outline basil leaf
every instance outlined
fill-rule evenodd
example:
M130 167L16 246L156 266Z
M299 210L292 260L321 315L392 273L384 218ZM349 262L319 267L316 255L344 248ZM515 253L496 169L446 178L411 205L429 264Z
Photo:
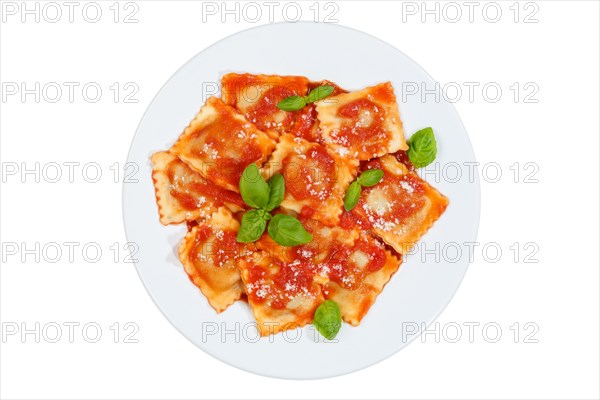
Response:
M375 185L380 182L384 174L382 170L378 169L372 169L363 171L357 180L360 185L369 187Z
M316 88L312 90L311 91L305 99L307 103L311 103L322 99L328 96L334 91L334 87L329 85L324 85Z
M265 221L267 221L271 219L272 218L271 214L267 211L263 209L259 209L255 210L261 218Z
M239 189L243 200L248 206L256 208L263 208L267 205L269 198L269 186L262 176L256 164L252 163L245 168L239 182Z
M268 233L274 241L283 246L292 247L310 242L313 238L311 234L305 230L305 229L299 220L291 216L283 214L276 214L271 220L268 227Z
M268 202L266 206L266 211L271 211L280 205L284 198L285 192L285 182L282 174L275 174L270 178L268 182L269 192L269 197Z
M417 168L425 167L434 161L437 154L437 145L432 128L431 127L427 127L413 134L407 142L409 146L408 153L409 161Z
M265 230L267 217L263 214L269 214L262 210L250 210L243 215L241 222L240 228L237 235L237 242L246 243L254 242L260 238Z
M341 313L339 305L334 301L330 300L326 300L322 303L321 303L315 312L313 323L315 327L326 339L331 340L335 338L341 327L342 321Z
M361 186L358 181L353 181L349 186L346 191L344 202L344 210L348 211L352 210L358 203L361 192Z
M277 103L277 107L282 110L287 111L296 111L301 109L306 106L305 97L301 96L294 95L286 98L282 100Z

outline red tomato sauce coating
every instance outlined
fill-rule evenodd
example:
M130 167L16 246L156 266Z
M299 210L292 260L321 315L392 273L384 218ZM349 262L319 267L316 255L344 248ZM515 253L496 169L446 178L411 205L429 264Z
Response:
M393 154L396 158L397 160L403 164L411 171L415 171L414 165L411 162L408 156L408 152L403 150L401 150Z
M300 91L292 87L279 86L275 86L265 92L261 98L247 110L245 114L249 121L253 122L261 130L275 129L279 130L288 131L294 121L296 112L286 112L283 121L279 122L275 122L274 115L283 112L277 106L278 102L292 95L299 95ZM276 125L281 124L280 127Z
M296 137L300 137L309 141L321 143L322 140L318 124L316 108L314 104L310 104L298 111L297 110L290 133Z
M206 174L209 179L217 182L222 181L237 186L242 173L246 166L262 159L263 155L261 148L251 137L244 122L234 118L230 115L231 111L227 106L214 105L220 115L216 118L216 122L194 132L191 141L201 140L203 144L193 148L193 155L205 161L204 165ZM239 150L232 153L231 149Z
M248 272L247 284L250 284L254 289L247 294L253 302L260 303L270 300L270 306L275 309L284 309L292 299L299 295L314 295L318 288L313 282L314 268L309 262L302 262L299 260L287 263L274 259L271 262L271 268L275 267L275 272L266 270L262 267L257 265L252 266Z
M368 229L381 224L387 221L396 224L400 224L405 220L421 210L425 203L426 193L425 183L414 173L409 173L397 176L390 173L384 170L384 176L381 182L377 185L373 187L364 187L357 206L352 211L364 228ZM382 190L389 195L390 200L385 211L381 214L376 214L373 210L366 212L364 207L369 194L373 190ZM381 168L381 163L377 160L371 160L363 165L365 169Z
M186 165L178 160L174 160L167 166L166 173L172 186L170 193L179 203L184 210L197 210L204 198L211 200L217 207L222 205L226 202L244 207L244 203L239 194L230 191L219 187L197 176L197 173L193 171Z
M334 159L326 150L323 146L315 145L302 155L291 153L283 159L283 173L286 183L286 190L292 194L296 199L301 200L310 198L318 201L322 201L330 195L335 182L335 173L336 168Z
M237 233L230 230L215 231L208 225L203 224L199 226L196 235L194 246L190 254L190 258L192 262L200 261L204 261L208 258L212 259L213 264L218 267L222 267L227 263L236 259L240 253L240 245L236 239ZM214 235L214 238L210 244L206 242Z
M358 99L339 108L338 113L341 116L350 120L349 122L342 125L339 136L351 138L351 142L355 143L357 147L364 145L367 149L373 148L373 152L378 150L381 142L387 141L390 135L383 127L383 121L385 117L385 111L370 100L366 99Z
M330 251L330 255L327 262L330 270L329 276L331 280L346 288L353 289L357 288L367 274L374 272L380 269L384 266L386 259L386 255L384 247L373 239L360 238L353 246L338 244L331 247ZM352 260L352 255L358 251L369 258L366 266L362 267L355 264Z

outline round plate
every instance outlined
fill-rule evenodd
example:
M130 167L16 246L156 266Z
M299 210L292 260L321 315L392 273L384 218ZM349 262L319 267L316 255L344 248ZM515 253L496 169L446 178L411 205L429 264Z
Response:
M149 159L152 153L170 147L209 96L217 94L221 76L229 71L284 75L302 75L314 80L329 79L350 91L390 80L398 97L400 111L407 136L424 127L433 126L438 144L437 167L430 166L426 178L451 201L448 209L419 243L420 249L444 249L448 243L454 246L476 241L480 204L479 184L476 173L472 182L465 175L455 183L456 167L476 161L466 131L453 106L445 101L421 101L420 95L402 96L403 82L434 88L434 81L421 67L397 49L370 35L340 25L307 23L271 24L243 31L220 41L195 56L173 75L156 96L143 116L130 149L128 160L140 166L139 183L124 183L123 208L127 240L139 245L136 266L140 277L153 300L170 322L187 338L204 351L224 362L247 371L272 377L296 379L321 378L339 375L365 368L397 352L418 335L417 331L430 324L447 305L456 291L468 267L468 256L455 260L456 251L450 251L452 260L437 259L436 255L423 252L409 256L385 288L358 328L344 323L334 342L324 342L311 325L271 337L259 338L248 303L238 302L221 314L216 314L201 293L188 279L177 257L177 247L186 232L186 226L162 226L158 220ZM452 182L443 179L445 166L453 166Z

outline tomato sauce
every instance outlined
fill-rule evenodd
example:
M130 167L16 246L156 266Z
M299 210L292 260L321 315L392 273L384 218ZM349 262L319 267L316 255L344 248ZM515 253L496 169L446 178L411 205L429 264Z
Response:
M186 225L188 232L192 230L194 227L198 225L198 222L196 220L192 221L188 221L190 220L186 221Z
M425 188L423 182L416 175L410 174L406 174L393 180L396 185L396 191L395 195L396 200L392 204L392 208L389 213L402 220L403 220L413 215L423 207L425 200ZM398 190L398 186L402 187L403 190Z
M396 158L397 160L403 164L411 171L415 171L415 167L414 166L411 162L408 156L408 152L403 150L401 150L393 154Z
M263 131L272 129L281 133L289 131L295 118L296 112L286 112L279 109L276 104L287 97L295 95L303 96L307 95L307 79L299 76L293 76L281 77L245 74L232 74L224 76L222 90L230 105L235 105L236 101L243 104L245 117Z
M214 231L209 225L203 224L198 226L196 234L194 247L190 255L191 262L203 261L204 262L211 260L214 265L218 267L226 266L227 263L235 260L240 254L240 245L236 239L237 233L230 230ZM210 243L206 242L213 237Z
M199 208L198 199L192 195L172 189L170 193L173 198L175 198L182 208L189 211L196 210Z
M335 182L335 162L333 158L322 145L314 145L304 154L305 160L295 153L291 153L283 159L283 173L286 183L286 190L290 192L297 200L312 199L319 201L323 201L331 194L333 186Z
M277 295L272 298L272 307L278 309L282 309L286 307L290 300L298 295L307 294L314 290L313 283L314 269L310 263L297 260L293 262L281 264L278 273L273 278L273 284L275 285Z
M370 259L365 270L369 272L374 272L380 270L384 266L386 259L386 254L384 249L382 245L377 244L374 240L360 240L355 246L355 248L369 255Z
M237 242L236 238L238 233L230 230L226 230L222 231L222 235L217 236L213 244L213 257L215 265L224 266L227 262L235 260L239 256L241 244Z
M277 107L277 103L287 97L295 95L304 95L296 87L278 86L274 86L264 92L263 96L247 110L245 114L248 120L254 123L259 129L263 130L274 129L281 132L288 131L290 128L297 112L284 112ZM283 114L283 121L276 121L274 117L277 114Z
M171 196L176 199L183 209L191 211L198 209L203 201L202 198L210 199L216 206L220 206L226 203L234 204L244 208L243 200L239 194L226 190L206 181L193 171L189 167L179 160L175 160L170 163L166 169L166 173L172 188L170 192Z
M386 254L383 246L379 244L372 239L362 237L352 247L344 244L338 244L331 246L329 255L327 261L330 271L329 278L344 288L355 289L360 285L366 275L374 272L380 269L384 266L386 259ZM352 261L352 257L355 252L360 252L368 257L368 263L364 266L357 265Z
M366 224L354 211L347 212L349 211L345 211L341 214L340 219L339 226L345 230L360 229L366 229L370 227Z
M205 262L207 257L205 244L206 240L212 236L213 232L212 228L208 225L200 225L197 230L194 245L189 255L190 261L195 262Z
M300 137L308 141L321 143L322 141L321 134L318 126L318 122L316 108L314 104L309 104L301 110L296 113L290 133L296 137Z
M385 128L383 124L386 114L384 109L366 98L362 98L351 102L343 106L338 109L338 115L346 119L342 125L339 132L335 136L341 143L346 142L350 145L347 147L371 158L372 154L379 153L383 147L385 147L390 137L390 133Z
M314 208L306 206L305 206L301 209L300 216L305 219L310 219L316 212L316 210Z
M262 150L258 144L252 137L254 130L247 127L245 123L231 116L232 111L229 107L221 105L214 105L219 114L214 123L210 124L205 127L194 132L194 145L192 149L193 156L203 161L206 175L208 179L216 183L223 182L236 187L244 169L249 164L262 160L263 156Z
M246 284L251 285L254 289L247 292L249 300L259 304L264 303L267 299L267 294L271 295L264 289L262 284L266 279L266 270L260 266L256 265L251 265L247 272Z
M389 221L398 224L421 210L425 203L426 191L425 183L413 172L398 176L384 171L384 178L376 187L365 187L358 204L355 209L365 224L372 226L373 215L367 215L363 208L370 192L373 190L382 190L389 195L390 201L387 208L383 214L375 217L381 221ZM377 160L371 160L363 165L363 170L368 169L382 169L381 163Z
M245 281L252 289L247 291L249 298L254 302L260 304L269 301L270 307L277 309L284 309L292 299L299 295L306 296L317 296L320 288L313 281L316 271L316 267L313 263L312 257L301 257L298 252L304 246L296 246L293 252L295 257L289 261L283 261L277 257L265 256L269 258L269 262L266 268L261 265L253 265L248 268Z
M200 242L206 242L206 240L210 238L213 233L213 232L212 228L208 225L204 225L204 224L200 226L199 227L196 234L196 240Z

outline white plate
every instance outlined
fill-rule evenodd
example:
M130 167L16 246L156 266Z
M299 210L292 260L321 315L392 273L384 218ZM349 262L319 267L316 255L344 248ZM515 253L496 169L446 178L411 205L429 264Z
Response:
M442 167L451 161L460 164L476 161L467 134L453 106L443 101L421 102L420 96L409 96L402 102L402 82L426 83L430 89L435 83L426 72L399 50L370 35L338 25L308 23L283 23L266 25L244 31L223 39L195 56L172 76L156 96L144 115L130 149L128 161L140 165L139 183L124 183L123 203L125 226L128 241L139 244L137 270L151 297L170 322L187 338L203 350L220 360L247 371L273 377L299 379L331 377L365 368L397 352L417 336L414 328L429 325L447 305L461 282L468 266L468 258L464 253L458 262L437 262L431 254L423 261L421 255L410 256L386 287L359 327L343 326L334 342L324 343L310 326L273 337L258 339L250 310L246 303L238 302L219 316L212 310L201 293L188 279L177 258L176 249L185 232L185 226L163 226L159 223L152 182L149 158L152 153L169 147L215 89L222 75L231 71L287 75L304 75L314 80L329 79L350 90L390 80L395 88L407 137L427 125L434 128L438 144L438 162ZM477 176L472 183L465 176L457 182L431 182L451 200L447 211L421 241L421 245L430 248L475 241L479 218L480 196Z

